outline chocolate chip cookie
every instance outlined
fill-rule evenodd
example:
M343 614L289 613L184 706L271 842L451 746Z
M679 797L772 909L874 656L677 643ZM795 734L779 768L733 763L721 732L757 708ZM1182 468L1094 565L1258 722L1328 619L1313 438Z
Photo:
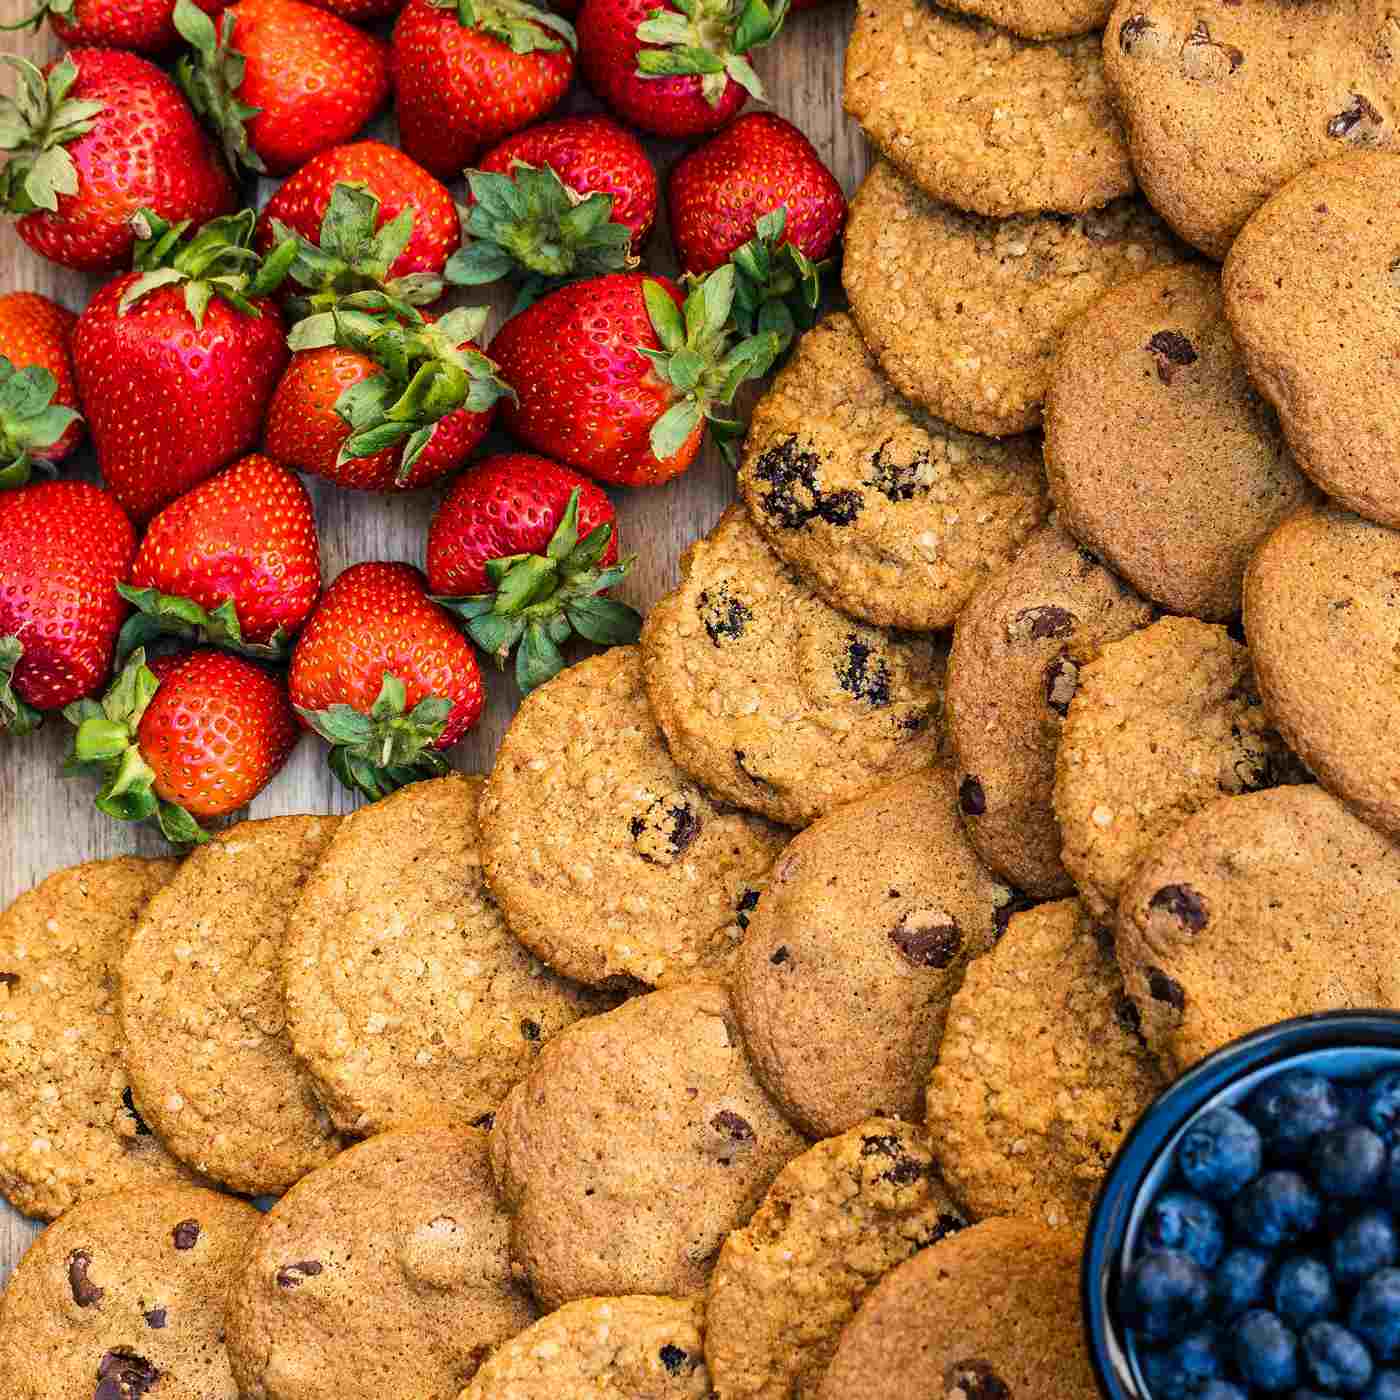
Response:
M947 720L964 826L977 853L1000 876L1031 897L1048 898L1069 893L1074 886L1060 859L1061 838L1053 807L1055 757L1065 716L1076 690L1079 671L1104 645L1148 624L1155 614L1151 606L1052 521L1033 534L1013 563L978 590L957 620L948 671Z
M682 556L682 583L652 608L641 638L644 675L651 706L676 763L723 799L789 825L804 825L834 807L932 763L939 751L945 648L937 638L891 632L853 621L828 606L770 550L742 507L734 507Z
M1230 253L1224 275L1226 308L1252 377L1280 414L1283 430L1301 468L1331 496L1355 512L1389 526L1400 526L1400 361L1400 154L1356 153L1305 172L1280 191L1251 218ZM1391 21L1396 49L1396 111L1400 114L1400 16Z
M243 1400L381 1400L394 1395L423 1400L454 1400L493 1347L527 1326L536 1316L526 1291L511 1275L507 1219L497 1203L490 1174L486 1133L476 1129L420 1125L372 1137L301 1180L269 1212L258 1231L229 1299L228 1349Z
M1239 612L1244 570L1255 547L1287 513L1316 494L1289 456L1275 414L1253 389L1224 313L1219 274L1212 266L1163 267L1108 292L1066 331L1055 359L1045 411L1045 459L1052 492L1063 526L1106 560L1142 593L1172 611L1220 622Z
M980 214L996 217L1045 209L1079 214L1136 188L1124 138L1106 87L1100 43L1096 34L1052 43L1031 42L982 21L914 0L860 0L846 58L844 107L863 127L879 151L934 198ZM991 8L975 1L959 8Z
M119 1016L124 1057L138 1111L180 1160L233 1189L251 1195L277 1193L335 1154L340 1144L332 1122L315 1097L310 1078L297 1063L287 1031L281 960L287 921L303 885L335 833L336 817L295 816L238 823L195 850L147 907L133 935L119 970Z
M1120 200L1099 211L1075 217L1025 216L1003 219L980 218L934 202L886 161L873 168L852 202L846 235L842 277L859 330L897 390L928 411L966 431L1002 437L1037 427L1059 338L1068 325L1110 288L1181 256L1165 225L1140 200Z
M694 983L639 996L607 1014L578 1022L546 1045L534 1069L507 1097L491 1132L494 1176L512 1216L513 1257L525 1269L536 1297L548 1308L582 1297L651 1292L682 1296L703 1288L725 1235L748 1219L780 1169L807 1145L783 1118L751 1072L728 995L718 983Z
M1063 38L1089 34L1102 29L1112 8L1113 0L946 0L946 8L980 17L1024 37L1039 39Z
M1104 1172L1130 1127L1167 1083L1138 1030L1138 1018L1114 958L1110 931L1096 928L1077 900L1064 900L1015 915L993 952L973 962L950 1008L939 1056L928 1088L926 1121L948 1186L973 1217L1018 1216L1075 1234L1083 1230Z
M15 1269L0 1302L0 1394L14 1400L240 1400L224 1345L225 1299L260 1218L251 1205L193 1186L154 1184L84 1199L41 1233Z
M1149 1041L1178 1072L1241 1035L1290 1017L1334 1009L1400 1005L1400 982L1393 973L1392 933L1400 918L1400 850L1311 783L1216 800L1155 845L1123 890L1118 920L1117 953Z
M738 483L754 522L772 548L834 607L867 623L930 631L950 625L980 581L1010 559L1047 511L1039 445L1027 436L1003 442L968 434L931 418L900 396L883 376L849 316L835 313L805 335L752 416Z
M830 814L794 839L777 863L769 886L753 912L734 981L735 1005L756 1072L791 1119L816 1137L838 1133L875 1114L918 1119L922 1092L935 1057L948 1005L970 960L989 950L1005 923L1013 896L977 859L960 825L952 770L942 766L911 776Z
M931 1147L919 1128L896 1119L874 1118L839 1136L823 1141L785 1167L749 1224L727 1237L710 1283L706 1312L705 1349L716 1394L728 1400L799 1400L817 1393L841 1332L867 1293L887 1271L968 1223L941 1185Z

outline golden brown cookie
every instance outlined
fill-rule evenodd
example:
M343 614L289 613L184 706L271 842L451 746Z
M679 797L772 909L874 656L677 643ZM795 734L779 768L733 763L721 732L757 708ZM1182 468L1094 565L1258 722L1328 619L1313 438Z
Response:
M427 1400L453 1400L494 1346L528 1326L536 1315L525 1289L511 1277L507 1221L495 1198L484 1131L428 1124L385 1133L357 1145L301 1180L267 1214L254 1238L229 1300L228 1349L243 1400L383 1400L390 1396Z
M1099 211L1072 218L1030 215L1004 219L985 219L933 202L888 162L876 164L852 201L846 235L842 277L856 323L887 376L904 396L965 431L1002 437L1037 427L1056 349L1064 329L1110 288L1181 256L1165 225L1139 200L1120 200Z
M1240 1036L1286 1018L1342 1008L1400 1007L1400 980L1394 975L1393 932L1400 920L1400 849L1356 818L1318 786L1309 784L1215 800L1154 846L1123 891L1118 918L1117 955L1150 1042L1177 1072Z
M980 17L1024 37L1039 39L1063 38L1089 34L1102 29L1112 8L1113 0L945 0L946 8Z
M512 1216L512 1249L543 1306L553 1307L576 1298L652 1292L684 1296L703 1287L725 1236L748 1218L781 1168L807 1145L779 1113L750 1070L728 994L718 983L693 983L637 997L610 1013L578 1022L547 1044L531 1074L511 1092L497 1115L491 1143L494 1176Z
M894 1119L874 1118L817 1145L785 1167L749 1224L726 1239L710 1282L705 1317L705 1348L716 1395L724 1400L799 1400L816 1395L843 1328L873 1285L894 1266L968 1224L939 1181L931 1147L919 1127Z
M1048 510L1038 442L1026 436L1003 443L963 432L929 417L899 395L883 376L848 315L837 313L807 332L753 415L739 472L739 487L754 522L772 548L838 610L877 625L929 631L950 625L985 576L1010 559Z
M1110 291L1067 329L1055 358L1045 410L1045 461L1060 522L1144 594L1172 611L1220 622L1239 612L1244 570L1254 549L1280 519L1316 494L1290 458L1274 413L1253 389L1224 313L1219 274L1212 266L1163 267Z
M926 1122L945 1177L956 1198L975 1218L1018 1216L1076 1234L1084 1230L1102 1175L1130 1127L1167 1083L1138 1030L1138 1018L1113 955L1110 931L1096 928L1077 900L1064 900L1017 914L993 952L973 962L950 1008L939 1056L928 1089Z
M882 153L934 198L983 215L999 216L1043 210L1081 213L1134 190L1135 183L1123 134L1108 93L1098 35L1047 43L1028 41L982 21L915 0L860 0L846 58L844 103Z
M953 772L944 765L909 777L831 813L794 839L777 863L769 887L757 904L739 960L734 987L735 1005L755 1070L790 1118L816 1137L840 1133L872 1115L918 1119L924 1085L936 1055L949 1000L960 984L969 961L990 949L1012 909L1012 893L980 863L961 828Z
M236 1190L251 1195L279 1192L335 1154L340 1143L331 1120L317 1100L310 1079L296 1061L287 1031L281 967L286 924L302 887L336 831L337 817L294 816L236 824L192 852L172 881L150 902L134 933L119 971L119 1015L124 1057L138 1111L182 1162Z
M805 825L840 803L849 802L932 762L939 752L945 648L936 638L890 632L851 620L828 606L772 553L742 507L734 507L681 558L682 582L651 609L641 636L644 677L652 709L677 764L723 799L791 825Z
M1357 153L1307 171L1282 189L1250 219L1231 250L1224 273L1226 308L1253 380L1278 411L1285 435L1302 469L1331 496L1355 512L1389 526L1400 526L1400 317L1400 154ZM1400 17L1392 20L1396 57L1396 114L1400 116Z
M1074 886L1060 859L1061 838L1053 807L1055 758L1065 715L1076 690L1079 671L1104 645L1148 624L1155 614L1152 607L1052 521L1033 534L1013 563L978 590L956 622L948 669L947 721L965 830L981 858L1011 885L1036 899L1068 894Z

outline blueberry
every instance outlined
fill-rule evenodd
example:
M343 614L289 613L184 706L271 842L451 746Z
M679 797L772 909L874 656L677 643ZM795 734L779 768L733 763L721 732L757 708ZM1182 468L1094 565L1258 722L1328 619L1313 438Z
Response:
M1363 1394L1363 1400L1400 1400L1400 1370L1388 1369L1375 1372L1371 1382Z
M1313 1324L1302 1334L1302 1345L1305 1368L1314 1381L1325 1390L1350 1394L1362 1389L1371 1381L1373 1370L1371 1356L1360 1338L1335 1322L1321 1321Z
M1298 1351L1297 1338L1274 1313L1257 1309L1245 1315L1235 1326L1232 1337L1235 1360L1240 1374L1247 1383L1263 1391L1274 1392L1289 1390L1298 1383Z
M1342 1098L1332 1081L1310 1070L1297 1069L1284 1072L1266 1081L1248 1098L1243 1111L1260 1132L1266 1152L1281 1161L1292 1161L1300 1158L1315 1137L1338 1126L1342 1120Z
M1397 1126L1400 1122L1400 1070L1379 1074L1368 1086L1365 1116L1365 1121L1379 1134L1388 1140L1393 1139Z
M1369 1196L1381 1181L1388 1164L1388 1150L1382 1138L1368 1127L1353 1125L1333 1130L1318 1139L1313 1148L1314 1177L1321 1192L1331 1198L1353 1200Z
M1393 1219L1388 1211L1373 1208L1358 1215L1332 1240L1330 1254L1333 1273L1338 1284L1343 1287L1354 1286L1374 1273L1395 1264L1400 1248Z
M1174 1251L1160 1251L1143 1256L1134 1263L1124 1280L1120 1294L1120 1309L1127 1323L1150 1341L1170 1341L1185 1334L1207 1309L1210 1296L1209 1276L1186 1254Z
M1195 1393L1195 1400L1250 1400L1245 1391L1232 1382L1217 1379L1208 1382ZM1390 1400L1389 1396L1384 1400Z
M1230 1108L1220 1107L1204 1112L1185 1131L1177 1148L1176 1159L1183 1178L1193 1190L1213 1200L1228 1201L1261 1171L1263 1147L1261 1135L1251 1122Z
M1218 1210L1202 1197L1183 1191L1166 1191L1151 1204L1144 1221L1141 1238L1144 1250L1175 1250L1187 1254L1208 1272L1216 1266L1224 1250L1224 1229Z
M1166 1349L1139 1352L1139 1362L1153 1400L1188 1400L1207 1382L1220 1376L1225 1367L1219 1350L1220 1340L1214 1329L1209 1327L1190 1334Z
M1386 1268L1377 1272L1362 1283L1352 1303L1347 1319L1349 1328L1363 1340L1378 1360L1390 1360L1400 1355L1400 1269Z
M1338 1304L1331 1272L1320 1260L1307 1256L1299 1255L1287 1258L1279 1268L1272 1285L1272 1297L1275 1310L1290 1327L1299 1330L1334 1313Z
M1214 1309L1222 1319L1227 1321L1261 1304L1264 1299L1266 1280L1272 1264L1272 1256L1266 1252L1247 1247L1239 1247L1228 1252L1218 1266L1212 1280Z
M1395 1207L1400 1208L1400 1151L1394 1151L1389 1157L1378 1186L1377 1194L1391 1203Z
M1310 1232L1318 1222L1321 1204L1319 1198L1302 1176L1290 1171L1274 1171L1261 1176L1243 1190L1233 1203L1232 1216L1235 1227L1250 1242L1269 1249L1292 1241Z

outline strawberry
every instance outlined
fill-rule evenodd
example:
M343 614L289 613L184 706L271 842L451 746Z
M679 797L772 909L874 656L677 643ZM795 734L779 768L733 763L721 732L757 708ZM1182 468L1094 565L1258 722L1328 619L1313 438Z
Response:
M623 119L646 132L673 138L695 137L720 128L741 109L750 95L763 100L763 87L746 55L775 39L786 16L788 0L710 0L622 0L585 0L577 20L580 68L589 86Z
M70 454L81 440L83 429L77 409L78 402L71 361L70 342L76 315L48 298L34 292L14 292L0 296L0 489L26 484L36 462L48 467Z
M82 700L67 707L65 716L75 728L68 764L70 771L94 770L103 783L95 804L104 813L126 822L154 819L169 841L183 846L209 839L200 822L229 814L248 804L283 767L300 735L284 686L252 661L222 651L201 649L156 669L146 664L144 651L137 649L101 701Z
M379 320L358 312L340 312L303 321L291 337L297 351L279 384L267 414L265 448L280 462L354 490L393 491L418 489L460 468L489 430L498 396L510 392L497 376L495 365L473 344L484 326L486 311L458 309L438 321L409 324Z
M273 174L289 174L318 154L352 138L387 101L391 84L388 45L325 10L298 0L237 0L214 22L190 0L177 0L174 22L193 50L179 62L177 74L196 110L218 130L230 163Z
M18 234L34 251L64 266L105 275L129 264L137 237L130 222L140 208L150 208L166 220L203 222L235 208L234 185L178 88L161 70L139 56L114 49L81 49L42 72L26 61L5 56L21 77L18 98L0 98L0 149L12 153L0 176L0 208L19 216Z
M574 633L604 645L635 642L642 622L636 610L601 595L627 576L632 560L619 564L614 510L606 494L591 481L544 458L514 452L487 459L460 476L431 522L427 553L428 582L438 601L466 623L470 638L502 666L517 643L516 678L524 693L561 671L565 663L558 647Z
M454 178L481 150L544 115L562 99L573 77L575 37L572 25L552 11L535 7L524 0L408 0L393 33L400 140L406 152L441 178Z
M331 744L330 766L345 785L375 799L417 778L439 775L449 768L441 751L456 743L479 718L485 700L475 655L446 612L427 596L423 574L406 564L371 562L348 567L331 585L303 631L293 651L289 680L292 700L303 720Z
M180 38L173 22L174 0L38 0L34 11L19 24L0 26L0 29L37 28L46 16L59 40L70 46L100 46L157 54L176 46ZM210 15L218 14L231 0L195 0Z
M112 495L88 483L61 481L33 484L0 496L0 730L25 734L37 726L40 711L58 709L97 690L107 676L117 635L127 609L116 588L127 575L137 544L130 522Z
M508 320L492 342L492 354L517 397L504 403L503 418L509 430L538 451L562 460L597 479L624 485L657 485L685 471L698 454L706 420L713 422L723 443L741 433L739 425L715 416L715 406L731 404L741 382L764 374L781 348L779 335L767 330L731 346L731 322L735 285L734 267L727 265L695 285L685 298L672 282L639 274L615 274L563 287Z
M300 628L319 597L321 579L317 530L310 497L297 476L269 458L255 454L242 459L168 505L151 521L137 553L129 582L118 589L137 610L122 629L117 649L120 660L160 635L167 634L274 657L287 653L290 636Z

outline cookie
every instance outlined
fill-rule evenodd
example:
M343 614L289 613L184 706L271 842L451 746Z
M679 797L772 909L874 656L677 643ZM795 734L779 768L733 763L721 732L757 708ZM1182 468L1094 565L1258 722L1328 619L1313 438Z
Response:
M997 1218L958 1232L900 1265L875 1288L844 1333L817 1400L1006 1400L1010 1397L1044 1397L1056 1400L1097 1400L1099 1393L1086 1351L1080 1317L1078 1240L1066 1231L1052 1231L1034 1222Z
M1221 622L1239 611L1244 570L1255 547L1287 513L1316 494L1291 459L1273 412L1252 387L1225 316L1218 272L1210 266L1163 267L1110 291L1067 329L1055 358L1045 410L1045 462L1060 522L1146 596L1175 612Z
M703 1309L699 1300L642 1295L583 1299L567 1304L502 1345L488 1359L458 1400L647 1400L709 1400L711 1393L702 1344Z
M1178 258L1178 246L1159 219L1139 200L1119 200L1100 211L1073 218L1032 215L1006 219L982 219L933 202L886 161L875 166L853 199L846 234L842 279L860 332L896 389L928 411L969 432L1003 437L1037 427L1059 338L1068 325L1111 287Z
M512 1090L496 1117L491 1145L494 1176L513 1218L511 1248L542 1305L553 1308L573 1299L644 1292L684 1296L702 1289L725 1236L746 1221L781 1168L806 1147L752 1075L728 995L719 984L698 982L639 996L607 1014L578 1022L546 1045L530 1075Z
M1389 526L1400 526L1400 363L1395 353L1400 330L1400 154L1357 153L1305 172L1274 196L1250 220L1229 253L1224 275L1226 309L1253 379L1279 413L1284 432L1303 470L1331 496L1356 513ZM1396 42L1397 100L1400 96L1400 20L1391 21Z
M10 1400L162 1400L240 1400L224 1345L226 1296L261 1217L251 1205L203 1189L154 1183L82 1200L40 1234L14 1270L0 1302L0 1393Z
M933 762L940 749L945 647L937 638L896 633L853 621L828 606L770 550L744 510L736 506L681 557L682 582L651 609L641 637L644 677L652 709L676 762L720 798L796 827Z
M124 1056L138 1111L180 1160L233 1189L251 1195L277 1193L335 1154L340 1144L331 1121L315 1097L311 1081L296 1062L287 1030L281 964L286 922L303 885L336 831L336 817L296 816L238 823L194 850L173 879L146 907L119 969L119 1017Z
M900 396L884 378L849 316L836 313L808 332L753 414L737 481L752 518L772 549L834 607L867 623L931 631L951 624L981 580L1010 559L1048 510L1039 447L1029 436L1001 442L968 434L931 418Z
M515 935L556 970L603 987L630 978L652 985L725 975L738 950L745 913L788 835L768 822L719 804L673 761L648 705L638 648L620 646L568 669L528 695L517 712L501 745L481 806L481 829L486 878Z
M1309 166L1361 148L1395 147L1400 106L1400 42L1392 5L1380 0L1254 0L1244 7L1236 0L1119 0L1104 35L1105 70L1123 119L1137 175L1149 199L1181 236L1217 260L1224 257L1245 221L1280 187Z
M983 18L1015 34L1034 39L1049 39L1073 37L1102 30L1112 8L1113 0L944 0L947 9Z
M790 1118L816 1137L843 1132L871 1115L918 1119L924 1086L935 1057L949 1000L960 984L968 962L991 948L1011 909L1012 894L979 862L960 826L956 786L950 769L942 766L911 776L830 814L794 839L776 865L769 887L755 907L733 984L735 1007L756 1072Z
M1400 535L1330 505L1298 513L1282 524L1258 550L1246 577L1244 621L1262 696L1280 731L1306 762L1321 783L1367 822L1400 838L1400 778L1394 762L1395 735L1400 728L1400 702L1390 670L1400 642Z
M1054 765L1064 717L1076 689L1079 670L1105 644L1152 622L1156 611L1053 521L1037 530L1009 567L992 578L974 595L955 625L947 679L947 723L965 831L981 859L1012 886L1037 899L1070 894L1073 884L1060 859L1061 838L1053 807Z
M1064 900L1017 914L993 952L973 962L950 1008L937 1063L928 1087L926 1122L950 1191L974 1217L1017 1216L1074 1233L1083 1231L1104 1172L1129 1129L1167 1083L1138 1030L1138 1018L1114 958L1110 932L1096 929L1077 900Z
M135 1111L120 1054L115 1009L115 969L145 903L176 873L178 862L126 857L80 865L55 873L0 914L0 1190L23 1213L51 1220L87 1196L129 1188L190 1180L187 1170L167 1153Z
M815 1396L843 1329L867 1293L887 1271L968 1223L939 1182L934 1154L920 1129L899 1120L876 1118L820 1143L785 1167L749 1224L727 1237L709 1285L705 1315L705 1350L717 1395L727 1400L795 1400Z
M1123 890L1118 917L1117 952L1145 1034L1167 1063L1179 1071L1240 1036L1286 1018L1337 1009L1400 1005L1400 982L1393 971L1393 930L1400 921L1400 850L1311 783L1216 800L1155 845Z
M496 1200L489 1169L487 1136L481 1130L426 1124L382 1134L357 1145L304 1178L270 1209L254 1240L229 1298L228 1350L243 1400L380 1400L390 1396L453 1400L494 1346L528 1326L535 1315L526 1291L511 1275L507 1220Z
M1186 618L1167 618L1107 646L1080 671L1057 754L1054 805L1062 836L1062 858L1091 914L1110 922L1121 890L1138 861L1179 823L1217 798L1304 779L1255 692L1247 649L1231 639L1225 628Z
M1080 214L1136 189L1123 134L1105 83L1101 47L1096 34L1052 43L1030 42L986 23L915 0L860 0L846 57L844 103L881 153L934 198L982 215L1002 216L1045 209Z

